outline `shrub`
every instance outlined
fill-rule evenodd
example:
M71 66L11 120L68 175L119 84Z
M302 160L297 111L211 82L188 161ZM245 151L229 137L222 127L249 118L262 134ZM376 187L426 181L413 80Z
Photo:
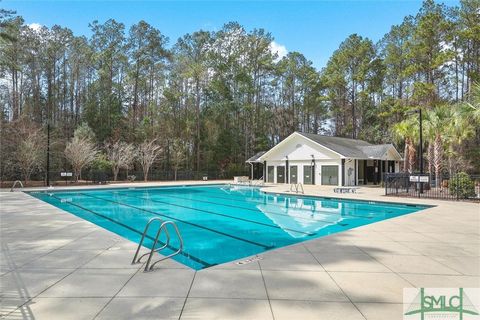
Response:
M471 197L475 197L475 188L474 181L470 178L468 174L464 172L460 172L455 175L453 175L449 182L449 190L452 195L456 195L459 198L466 199Z
M229 163L225 171L225 178L231 179L233 176L244 175L248 175L248 172L243 164L239 164Z
M105 154L101 153L99 154L98 154L94 161L93 161L91 165L91 169L97 171L110 171L112 167L112 163L108 160Z

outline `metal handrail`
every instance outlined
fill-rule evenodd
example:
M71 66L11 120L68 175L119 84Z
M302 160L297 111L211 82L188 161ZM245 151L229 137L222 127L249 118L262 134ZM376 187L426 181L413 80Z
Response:
M290 186L290 190L288 191L293 192L294 192L298 194L300 191L301 188L301 193L304 194L304 190L303 185L302 183L291 183Z
M149 220L146 225L140 241L133 259L132 261L132 265L133 264L140 262L140 259L145 255L142 255L137 261L137 257L144 240L145 237L151 223L158 220L158 221L162 221L162 219L157 217L154 217Z
M13 192L15 187L16 187L16 186L18 182L23 190L24 186L22 182L23 181L17 180L15 181L14 182L10 190L10 192Z
M149 256L144 270L145 272L153 270L154 265L155 265L159 262L172 257L180 253L183 249L183 240L181 236L178 228L176 224L172 221L166 221L162 222L158 229L154 242L150 251L142 255L137 259L139 252L151 223L155 221L162 221L162 218L154 217L149 220L145 228L133 259L131 264L139 263L142 258L148 255ZM160 259L156 261L150 266L150 263L154 252L158 252L163 249L169 247L171 238L168 229L168 225L172 225L178 238L180 242L180 245L177 251ZM166 237L166 241L164 245L158 248L155 248L162 231L164 230Z
M263 180L263 176L259 179L255 180L251 180L251 186L260 186L264 184Z
M290 192L295 191L293 190L295 185L296 184L292 183L290 185L290 191L289 189Z
M303 195L304 194L304 190L303 185L302 183L298 183L297 186L297 194L299 191L300 188Z
M177 226L176 225L173 221L166 221L161 224L161 225L158 232L153 246L146 264L144 272L145 271L151 271L156 264L162 261L172 257L180 253L183 249L183 240L181 236ZM165 246L169 245L170 238L167 227L168 225L172 225L173 226L178 238L180 242L180 244L178 250L173 253L162 258L156 261L149 267L150 262L153 254L156 250L154 249L157 242L160 234L162 230L165 230L165 232L168 236L167 237L168 241Z

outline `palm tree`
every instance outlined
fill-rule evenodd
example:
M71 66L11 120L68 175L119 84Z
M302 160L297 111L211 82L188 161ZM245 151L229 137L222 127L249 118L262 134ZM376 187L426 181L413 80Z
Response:
M447 133L449 130L449 122L452 121L452 116L451 107L446 105L441 105L427 111L425 120L426 134L429 141L429 167L432 166L435 172L436 187L440 187L441 171L442 169L444 149L444 142L447 138Z
M475 128L478 127L478 121L475 120L475 110L467 112L461 106L455 105L454 107L449 109L450 110L447 121L448 150L449 170L451 174L452 172L459 168L454 168L455 159L459 160L463 159L462 155L464 154L464 142L475 136Z
M436 180L436 186L439 187L441 173L444 160L444 154L446 149L449 166L449 172L452 174L454 170L454 159L459 157L463 154L462 149L462 145L464 141L473 136L474 132L474 127L472 124L470 111L464 107L456 105L440 105L427 112L425 125L427 135L433 150L432 159Z
M434 175L434 145L433 140L429 139L428 142L427 153L428 171L430 178Z
M404 172L412 173L415 163L416 156L415 141L418 140L418 127L417 118L411 117L394 125L393 130L394 137L398 140L404 140L405 145L404 152Z
M476 83L471 87L471 92L469 96L469 101L462 104L461 103L462 111L469 115L470 120L475 124L477 125L477 129L479 125L480 127L480 83Z

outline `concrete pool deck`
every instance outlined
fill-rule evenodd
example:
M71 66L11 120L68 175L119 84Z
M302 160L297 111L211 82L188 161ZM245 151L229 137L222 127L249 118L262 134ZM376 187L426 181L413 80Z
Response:
M0 271L0 314L7 319L275 319L402 319L403 287L480 287L480 204L474 203L391 197L384 197L382 188L361 188L358 194L335 194L333 188L305 186L305 194L344 198L435 205L425 210L261 254L251 262L240 265L233 262L198 271L192 270L172 260L161 262L155 272L144 273L141 265L129 265L137 245L91 223L21 192L0 192L0 240L1 248ZM267 192L286 192L289 186L266 186ZM149 185L168 185L165 183L150 183Z

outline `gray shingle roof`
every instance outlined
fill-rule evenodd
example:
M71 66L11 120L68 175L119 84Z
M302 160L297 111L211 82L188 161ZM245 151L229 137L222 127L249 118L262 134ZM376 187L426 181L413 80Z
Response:
M364 152L357 147L370 146L372 145L366 141L353 139L321 135L313 134L298 132L300 134L311 140L320 144L346 157L361 158L366 158Z
M381 159L393 145L391 144L383 144L382 145L378 145L362 146L358 148L369 158L380 159Z
M249 162L253 163L255 162L259 162L257 161L264 153L265 155L266 151L261 151L257 153L253 156L247 160L246 159L247 164Z
M298 132L299 134L340 154L345 157L365 159L381 159L385 154L393 145L389 144L374 145L362 140L321 135Z

